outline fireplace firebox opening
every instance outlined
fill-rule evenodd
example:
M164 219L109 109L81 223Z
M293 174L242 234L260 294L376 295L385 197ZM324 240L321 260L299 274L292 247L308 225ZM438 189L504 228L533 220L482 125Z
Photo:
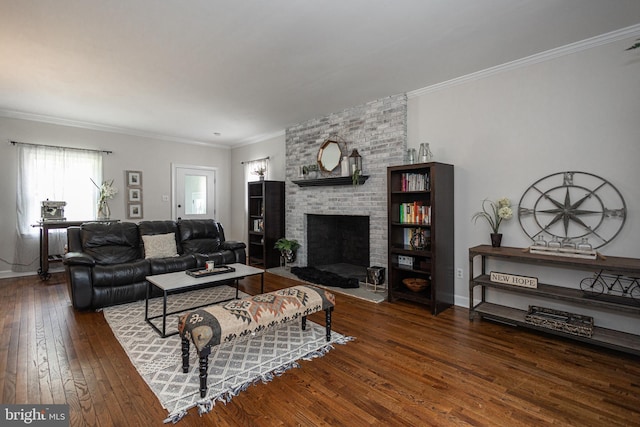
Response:
M307 234L306 238L307 250L307 265L318 269L332 272L348 278L355 277L361 282L365 281L370 259L370 247L369 216L349 215L329 215L307 214Z

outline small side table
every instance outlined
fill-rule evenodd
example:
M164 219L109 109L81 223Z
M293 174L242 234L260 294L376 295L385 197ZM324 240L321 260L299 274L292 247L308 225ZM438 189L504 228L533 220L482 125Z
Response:
M96 221L78 221L56 220L44 220L32 225L32 227L40 227L40 266L38 270L38 274L41 280L48 280L52 275L48 272L49 264L53 262L62 262L64 256L60 254L49 254L49 231L56 229L66 229L71 226L79 226L88 222L117 222L120 220Z

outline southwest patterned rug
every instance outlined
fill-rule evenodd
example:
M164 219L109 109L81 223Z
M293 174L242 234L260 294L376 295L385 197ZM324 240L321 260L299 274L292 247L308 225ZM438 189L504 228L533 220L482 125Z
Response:
M326 341L324 326L308 321L306 331L301 330L300 322L294 322L270 329L261 334L220 346L212 350L209 360L208 393L204 399L200 398L197 356L192 347L189 373L182 374L181 345L179 334L162 339L144 320L145 301L138 302L111 307L103 309L105 318L136 369L168 412L168 417L163 421L176 423L192 408L197 406L200 415L210 411L217 402L227 402L251 385L260 382L266 383L291 368L299 367L298 361L321 357L333 348L333 344L345 344L353 339L332 331L331 342ZM174 295L169 295L167 312L182 310L207 302L221 301L235 297L235 289L228 286L220 286ZM156 298L150 302L150 316L162 313L162 298ZM177 330L178 318L178 314L167 317L167 333ZM240 297L247 295L240 292ZM338 306L334 314L339 312Z

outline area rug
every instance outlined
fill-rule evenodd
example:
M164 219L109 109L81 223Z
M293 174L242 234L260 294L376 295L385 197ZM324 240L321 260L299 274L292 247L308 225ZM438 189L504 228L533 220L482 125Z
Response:
M270 273L284 277L297 280L309 284L323 288L336 293L347 295L360 299L376 303L380 303L386 300L386 289L379 286L376 293L373 289L373 285L360 282L358 288L338 288L314 283L300 279L289 270L282 267L277 267L266 270Z
M208 391L206 398L200 398L197 356L192 348L190 360L190 372L182 374L181 345L179 334L162 339L144 320L145 301L131 303L103 309L105 318L136 369L169 413L164 422L178 422L192 408L197 407L200 415L210 411L217 402L227 402L251 385L260 382L266 383L291 368L299 367L298 360L309 360L322 356L332 349L334 344L344 344L353 339L332 331L331 342L326 342L325 327L308 320L306 330L301 329L300 322L292 322L251 337L220 346L212 350L209 360ZM235 289L228 286L220 286L168 296L168 312L180 310L206 302L227 300L235 296ZM155 314L161 313L162 301L160 297L150 301L150 313ZM167 333L177 330L178 313L167 319ZM333 313L339 316L339 306Z

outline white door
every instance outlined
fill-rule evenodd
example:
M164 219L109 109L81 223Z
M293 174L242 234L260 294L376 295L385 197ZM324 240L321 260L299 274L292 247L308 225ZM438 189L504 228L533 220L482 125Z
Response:
M215 204L215 168L172 164L172 193L173 197L172 216L175 220L182 219L216 219Z

